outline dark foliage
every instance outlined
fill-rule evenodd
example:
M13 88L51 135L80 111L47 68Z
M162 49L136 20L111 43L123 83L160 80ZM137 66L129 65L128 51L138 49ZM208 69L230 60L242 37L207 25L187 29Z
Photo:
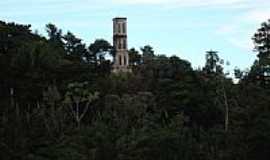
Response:
M270 139L270 93L266 70L261 71L270 65L267 59L269 52L269 20L255 34L253 38L259 58L251 68L251 72L246 72L236 69L236 76L241 80L237 84L223 72L223 61L215 51L208 51L206 55L206 64L202 70L195 70L191 67L191 63L176 56L157 55L149 44L141 48L141 53L134 48L129 50L132 73L123 73L115 74L111 73L112 62L105 57L114 56L114 50L110 43L103 39L98 39L88 46L71 32L65 34L53 24L47 24L48 39L33 33L28 25L0 22L0 159L7 160L86 160L90 159L103 160L179 160L240 160L269 159Z

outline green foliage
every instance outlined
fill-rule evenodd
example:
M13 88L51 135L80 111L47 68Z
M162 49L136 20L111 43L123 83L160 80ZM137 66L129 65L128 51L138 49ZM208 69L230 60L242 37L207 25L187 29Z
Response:
M49 40L51 43L52 44L59 47L63 45L63 43L62 38L63 38L62 34L62 30L57 28L56 25L50 23L46 25L46 31L48 34Z
M67 92L65 93L63 102L65 106L70 107L72 117L74 117L78 127L80 127L80 123L82 119L83 119L89 108L92 103L99 97L99 93L97 92L91 93L91 92L87 87L88 83L87 82L81 83L76 82L74 83L70 83L67 87Z
M139 53L135 48L131 48L129 51L129 64L133 66L135 66L141 64L141 57L142 57Z
M93 61L96 63L99 63L97 62L98 60L100 64L105 58L106 53L113 54L112 51L112 45L111 47L110 43L103 39L97 39L94 43L90 44L89 49L92 60Z
M252 38L253 41L255 45L255 51L258 53L257 58L258 56L258 60L255 61L253 66L252 67L248 78L252 80L253 81L257 81L257 83L265 85L269 84L270 68L270 63L269 59L270 55L270 20L267 21L262 23L260 28L257 31Z
M87 53L86 45L81 42L82 40L78 38L73 34L70 32L68 32L63 38L65 42L65 49L66 53L69 57L70 59L74 61L78 61L80 64L83 60L84 62L84 57L87 56L88 52Z
M269 56L270 52L270 38L269 40L270 32L269 34L270 28L270 20L267 21L262 23L260 28L257 31L252 38L255 44L255 49L258 53L259 60L261 65L265 65L269 64L269 60L267 60Z
M206 63L204 69L208 74L211 73L215 73L219 74L223 72L221 65L223 65L223 60L220 59L217 53L219 52L215 51L214 51L210 50L212 51L207 51L206 58Z
M266 83L258 85L257 76L267 69L268 59L261 55L267 54L268 41L267 36L268 22L264 23L253 38L260 58L253 65L250 72L242 71L237 68L235 72L240 81L236 85L223 71L224 62L214 50L206 53L206 62L203 70L196 70L191 67L191 63L176 56L156 55L150 44L141 48L141 53L133 48L129 50L132 73L111 74L111 62L105 58L109 55L114 55L114 49L106 40L98 39L87 47L80 39L70 32L63 34L61 29L52 24L47 24L48 39L32 33L29 25L0 22L0 159L9 160L17 159L28 160L63 160L67 159L82 160L92 159L97 160L168 160L180 159L187 160L193 159L206 160L240 160L269 159L270 116L269 101L270 90Z
M146 63L150 61L151 61L151 60L154 56L154 52L153 48L149 45L147 45L141 48L142 54L143 62Z

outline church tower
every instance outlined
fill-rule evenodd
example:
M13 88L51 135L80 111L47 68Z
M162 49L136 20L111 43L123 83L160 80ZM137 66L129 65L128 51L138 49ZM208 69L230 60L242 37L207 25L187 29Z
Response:
M131 72L131 70L129 67L129 59L127 41L127 18L122 17L118 17L113 19L113 45L115 49L115 55L114 59L113 72L117 73L120 72Z

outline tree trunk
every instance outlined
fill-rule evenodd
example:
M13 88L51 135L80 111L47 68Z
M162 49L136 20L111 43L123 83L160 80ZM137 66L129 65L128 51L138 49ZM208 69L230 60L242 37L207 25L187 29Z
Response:
M225 125L224 123L225 127L224 125L225 131L226 133L228 131L229 119L229 109L228 100L224 85L223 86L223 94L225 109Z
M79 114L80 116L79 111L80 113L79 108L79 104L80 106L79 102L76 102L76 117L75 118L77 123L77 127L80 128L80 117Z

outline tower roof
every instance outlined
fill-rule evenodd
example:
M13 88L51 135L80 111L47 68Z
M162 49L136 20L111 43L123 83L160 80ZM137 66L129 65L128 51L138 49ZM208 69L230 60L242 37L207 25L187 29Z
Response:
M124 17L116 17L112 19L114 20L112 21L121 20L126 20L128 18Z

